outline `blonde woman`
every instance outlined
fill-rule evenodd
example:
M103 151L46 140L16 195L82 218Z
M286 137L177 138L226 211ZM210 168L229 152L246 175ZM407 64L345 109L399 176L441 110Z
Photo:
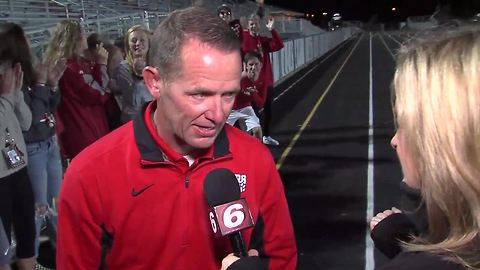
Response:
M139 112L145 103L152 100L152 97L144 83L142 74L143 69L146 65L146 59L149 48L149 40L151 33L140 25L135 25L128 30L125 36L126 60L122 61L116 70L114 78L115 78L117 86L122 95L122 114L121 119L123 123L133 119Z
M106 114L104 107L105 102L110 98L106 90L109 80L106 67L108 56L107 51L100 45L97 49L96 58L93 64L83 57L83 53L88 48L86 37L78 21L70 20L64 20L57 24L50 42L46 51L45 62L52 66L62 59L67 59L67 67L59 83L61 94L61 101L57 111L63 128L59 135L63 153L66 158L73 158L83 149L101 137L109 132Z
M421 191L428 219L428 231L412 238L401 244L402 250L391 262L382 269L469 269L480 269L480 30L464 30L453 33L442 33L443 38L418 41L416 44L402 48L398 57L394 85L395 102L394 111L398 125L396 133L391 142L398 155L405 178L406 184ZM395 208L378 214L371 220L372 236L376 242L379 238L378 231L400 224L397 217L405 214Z

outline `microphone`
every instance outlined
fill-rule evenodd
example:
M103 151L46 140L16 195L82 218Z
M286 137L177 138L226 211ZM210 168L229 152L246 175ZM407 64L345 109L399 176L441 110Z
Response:
M209 212L209 217L213 231L216 237L221 237L229 235L232 246L234 250L234 254L239 257L248 257L243 238L241 234L241 230L254 226L253 219L249 210L246 200L240 197L240 188L235 175L230 170L223 168L217 168L208 173L204 182L204 193L210 207Z

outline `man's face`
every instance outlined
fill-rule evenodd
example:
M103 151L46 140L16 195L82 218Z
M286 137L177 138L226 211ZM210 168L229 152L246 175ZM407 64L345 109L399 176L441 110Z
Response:
M225 9L219 11L218 16L223 20L228 23L232 20L232 16L231 12Z
M256 81L258 79L262 65L261 61L257 58L255 57L251 57L246 63L247 77L248 75L249 79Z
M234 23L236 24L231 25L231 28L235 33L239 38L241 34L241 25L238 23Z
M181 52L181 60L184 69L179 76L166 85L162 83L158 89L157 108L155 114L157 130L160 136L176 151L182 154L187 154L199 149L204 149L210 147L221 130L231 110L236 94L240 90L241 64L240 52L223 52L192 39L185 43Z
M259 31L259 24L258 20L254 20L249 20L248 23L248 29L251 35L258 35Z

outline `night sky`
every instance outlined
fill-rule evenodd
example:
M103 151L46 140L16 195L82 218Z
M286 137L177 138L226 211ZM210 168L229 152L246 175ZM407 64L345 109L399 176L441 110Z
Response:
M463 17L473 16L476 12L480 12L480 0L327 0L265 0L265 3L286 8L297 11L307 13L313 13L320 15L324 12L331 14L334 12L339 12L345 20L352 20L371 21L373 17L380 21L404 20L407 16L430 15L434 12L437 5L443 6L450 4L453 15ZM392 11L392 7L396 8L395 12Z

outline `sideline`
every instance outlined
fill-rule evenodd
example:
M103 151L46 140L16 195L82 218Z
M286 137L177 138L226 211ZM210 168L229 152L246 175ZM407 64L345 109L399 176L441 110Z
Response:
M365 252L365 270L371 270L375 269L374 250L374 245L373 241L370 236L369 227L369 221L373 218L374 208L374 152L373 107L373 81L372 46L372 36L370 32L369 45L369 115L368 145L368 155L367 178L367 194L366 217L366 222L365 245L366 249Z
M387 36L398 44L401 45L403 44L391 35L392 34L386 33Z
M278 169L279 171L290 152L293 148L305 129L307 127L318 108L330 90L333 84L338 77L340 73L362 39L364 35L363 33L358 39L356 43L340 67L332 79L324 92L318 100L299 129L283 152L280 158L276 164L277 171Z
M389 52L393 59L395 60L395 56L392 51L386 43L382 35L379 35L381 41L385 47Z

